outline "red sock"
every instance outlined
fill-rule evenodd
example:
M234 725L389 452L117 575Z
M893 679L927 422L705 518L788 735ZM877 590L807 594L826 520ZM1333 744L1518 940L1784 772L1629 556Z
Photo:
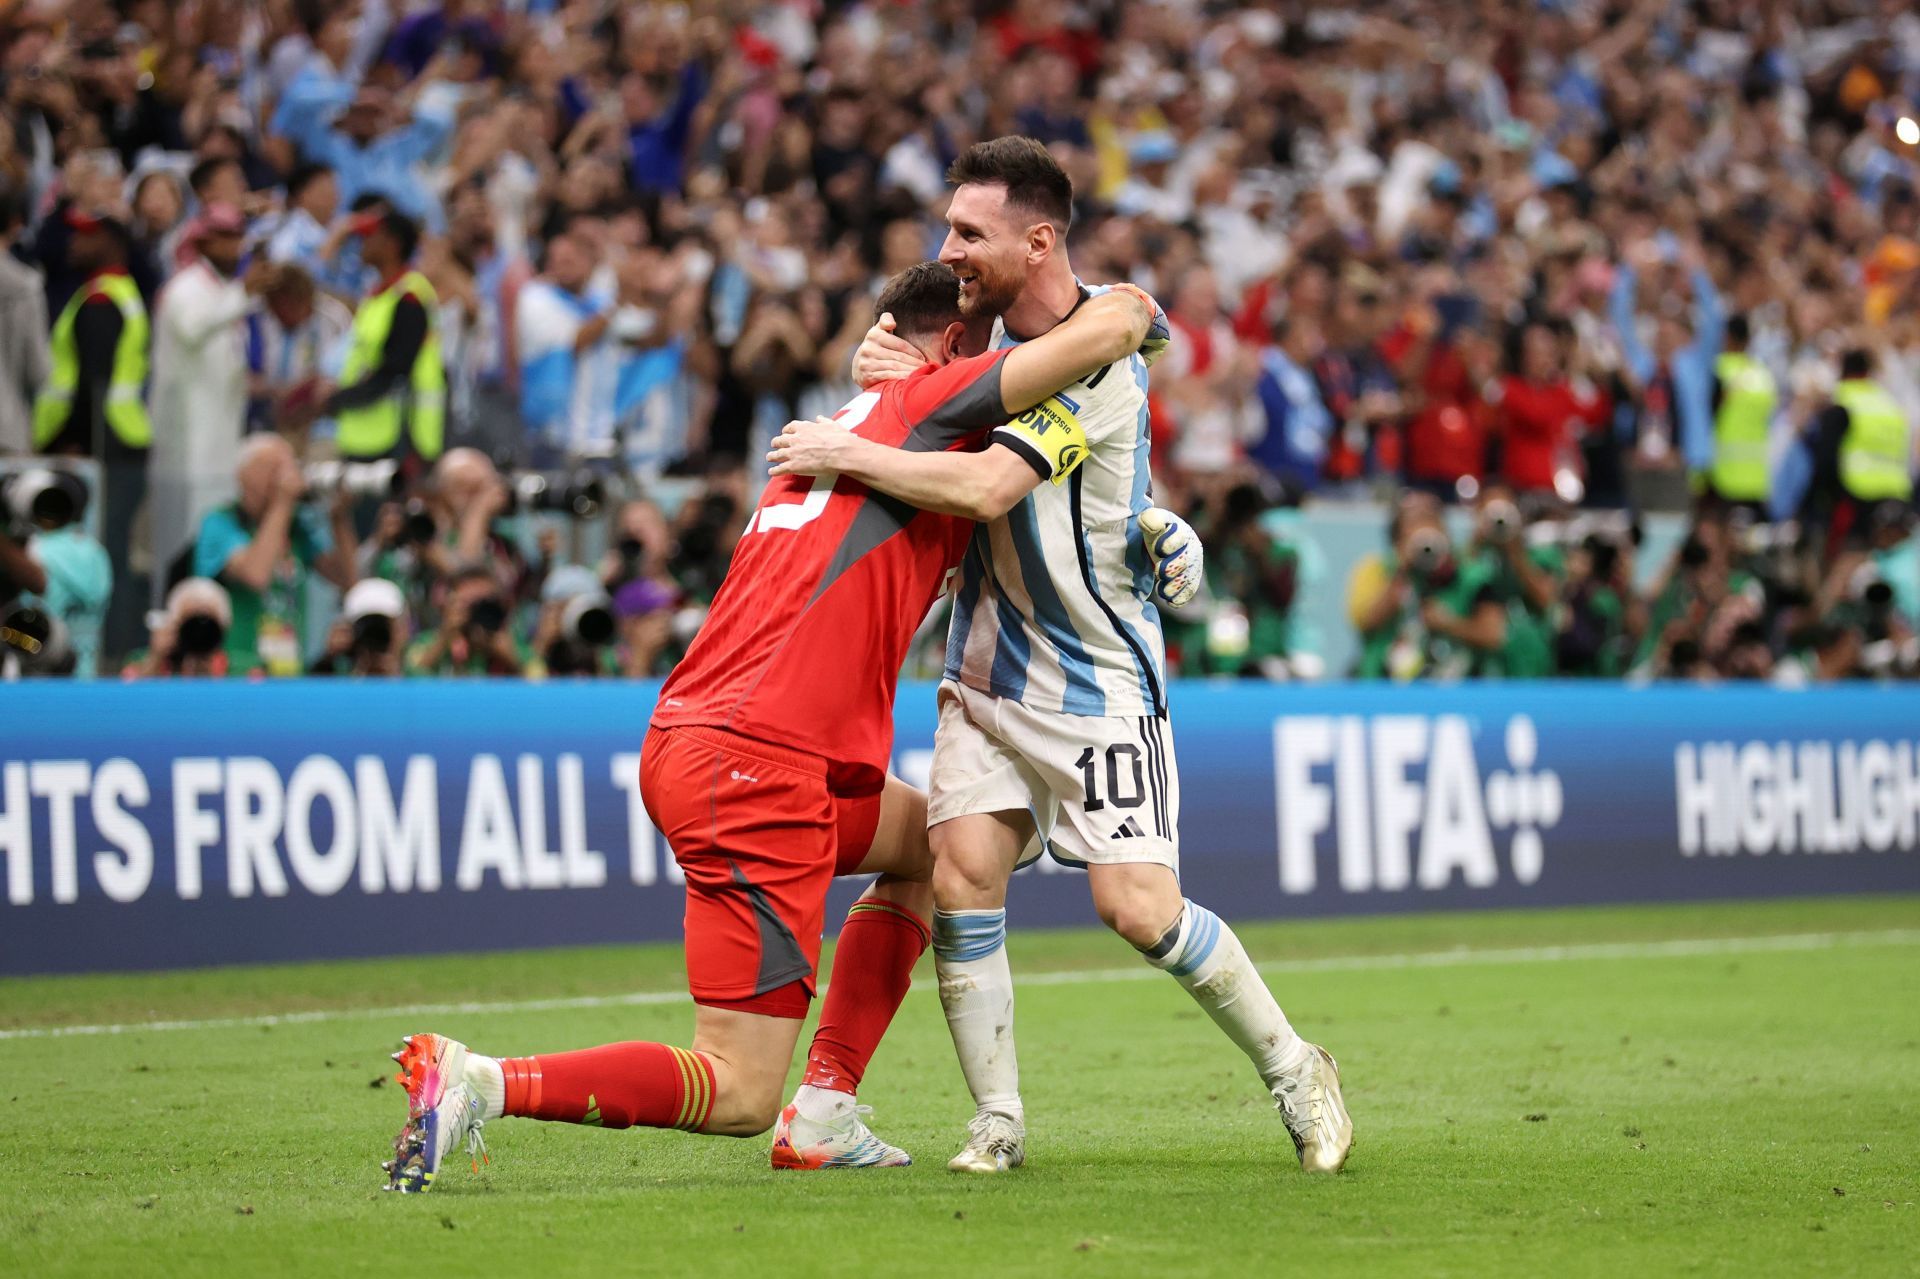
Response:
M715 1095L715 1075L705 1055L653 1042L629 1042L570 1052L500 1060L505 1077L504 1114L611 1128L639 1126L700 1131L712 1112Z
M837 944L830 982L808 1058L804 1084L845 1093L856 1093L864 1072L909 988L912 970L929 943L929 925L910 911L888 901L864 898L853 904Z

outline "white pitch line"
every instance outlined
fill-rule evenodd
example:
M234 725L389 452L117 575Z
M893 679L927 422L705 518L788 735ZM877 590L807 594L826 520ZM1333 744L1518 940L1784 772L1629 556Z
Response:
M1785 934L1740 937L1507 948L1456 948L1448 950L1274 961L1256 965L1263 972L1278 975L1548 963L1588 960L1669 958L1818 950L1851 947L1920 945L1920 928L1870 931ZM0 1029L0 1041L157 1032L270 1027L383 1018L497 1014L681 1004L691 1002L685 991L651 991L545 999L430 1003L367 1009L324 1009L239 1017ZM1161 980L1160 970L1142 965L1125 968L1039 972L1016 977L1017 986L1056 986ZM927 989L931 983L915 981L914 989Z

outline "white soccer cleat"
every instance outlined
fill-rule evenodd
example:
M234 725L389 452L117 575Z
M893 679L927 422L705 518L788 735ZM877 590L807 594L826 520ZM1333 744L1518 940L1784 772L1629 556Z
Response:
M948 1168L953 1171L977 1174L998 1174L1020 1167L1024 1162L1024 1124L998 1112L982 1111L969 1122L969 1139L965 1147L949 1161Z
M833 1168L905 1167L913 1162L908 1152L884 1142L871 1132L862 1117L872 1113L871 1106L855 1106L836 1122L817 1122L800 1115L796 1104L785 1106L775 1127L770 1162L774 1169L815 1170Z
M1271 1090L1293 1141L1303 1169L1308 1172L1335 1173L1345 1164L1353 1144L1353 1126L1342 1096L1337 1064L1324 1048L1309 1043L1309 1062L1298 1077L1281 1083Z
M407 1087L409 1119L394 1141L394 1158L382 1165L390 1178L386 1190L417 1194L430 1189L447 1155L464 1142L476 1169L486 1156L481 1130L485 1113L484 1100L466 1080L467 1046L438 1034L426 1033L410 1035L393 1058L401 1067L397 1080Z

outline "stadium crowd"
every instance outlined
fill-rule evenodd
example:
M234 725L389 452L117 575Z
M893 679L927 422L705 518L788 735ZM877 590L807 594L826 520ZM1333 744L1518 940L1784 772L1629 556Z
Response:
M1209 592L1167 624L1171 656L1183 672L1301 679L1328 673L1297 621L1303 589L1346 591L1366 678L1576 675L1816 680L1920 673L1920 562L1910 530L1914 432L1920 401L1920 17L1898 0L1412 0L1375 4L710 0L693 6L589 0L0 0L0 465L7 469L0 591L12 666L146 677L183 675L661 673L697 625L764 474L764 444L785 420L837 410L880 281L939 248L947 162L970 140L1018 131L1046 141L1076 180L1072 259L1086 281L1134 280L1168 307L1177 342L1153 373L1156 497L1190 513L1210 549ZM1322 580L1303 505L1366 499L1392 507L1389 544L1344 582ZM1655 573L1635 576L1643 515L1684 512L1690 530ZM25 456L92 459L72 475Z

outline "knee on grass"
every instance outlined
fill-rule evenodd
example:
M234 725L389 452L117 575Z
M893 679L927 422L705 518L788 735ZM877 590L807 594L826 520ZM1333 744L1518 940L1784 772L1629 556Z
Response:
M779 1116L783 1099L778 1084L759 1084L742 1081L725 1071L716 1062L716 1096L713 1110L701 1131L707 1134L747 1138L759 1136L772 1128Z

